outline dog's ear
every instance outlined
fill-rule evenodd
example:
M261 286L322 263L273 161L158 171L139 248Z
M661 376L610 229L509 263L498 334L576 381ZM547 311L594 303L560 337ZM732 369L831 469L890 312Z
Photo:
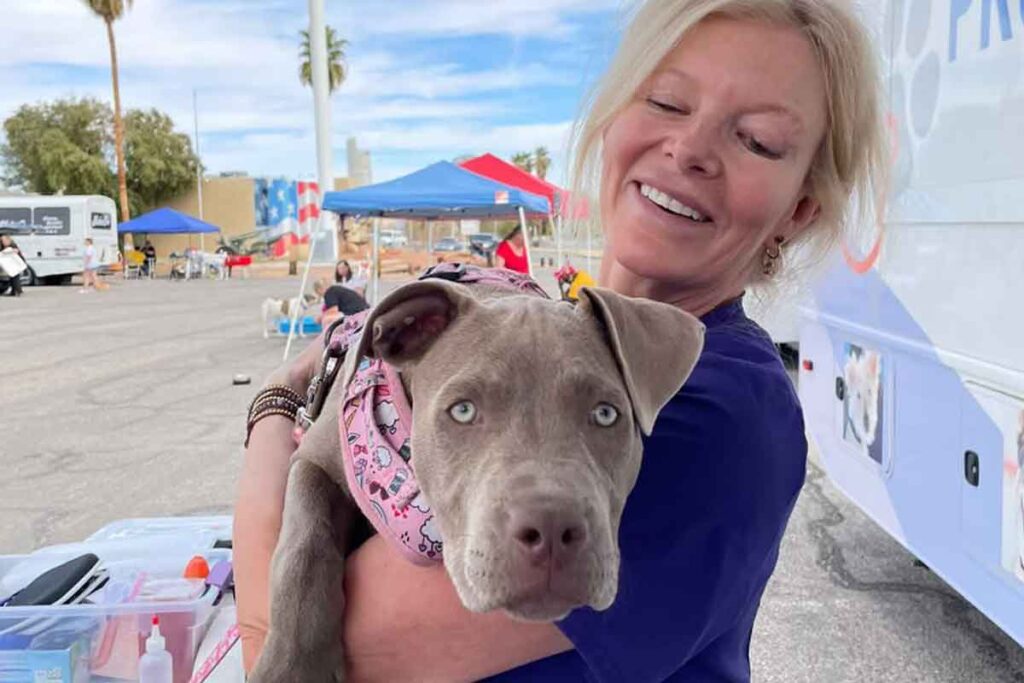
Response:
M409 283L391 293L379 303L366 321L359 348L359 356L370 356L380 358L397 367L413 362L422 356L446 328L459 316L464 314L477 304L474 299L461 290L460 285L437 279Z
M582 314L593 316L607 333L607 340L623 376L637 422L644 434L650 434L659 412L687 380L703 348L705 327L696 317L673 306L645 299L626 297L606 289L585 287L580 290L578 311Z

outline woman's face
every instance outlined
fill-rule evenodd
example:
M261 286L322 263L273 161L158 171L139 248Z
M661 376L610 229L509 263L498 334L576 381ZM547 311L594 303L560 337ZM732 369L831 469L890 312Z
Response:
M352 272L346 262L339 262L336 267L336 277L343 279L348 279Z
M601 274L637 294L672 302L700 301L689 308L708 308L743 291L765 248L777 234L789 240L816 217L818 204L806 195L805 178L826 129L826 106L823 76L810 44L797 29L750 21L711 18L694 27L641 87L634 99L613 121L604 134L601 210L607 245Z
M0 246L7 247L11 245L11 238L7 235L0 235Z

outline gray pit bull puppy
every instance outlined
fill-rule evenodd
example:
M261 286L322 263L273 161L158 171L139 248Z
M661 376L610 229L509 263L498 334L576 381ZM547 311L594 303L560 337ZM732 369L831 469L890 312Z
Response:
M349 495L341 457L337 413L345 382L363 355L381 358L398 369L412 406L412 462L423 493L431 503L444 543L444 565L466 609L478 612L499 610L523 620L555 621L581 605L606 610L616 597L619 562L617 535L624 503L637 478L642 456L641 433L649 434L659 411L686 381L703 347L704 325L694 317L666 304L625 297L604 289L583 289L577 306L478 284L470 286L434 279L405 285L384 299L371 314L318 418L294 455L288 479L282 529L272 565L270 629L264 648L250 679L256 683L344 681L342 568L360 511Z

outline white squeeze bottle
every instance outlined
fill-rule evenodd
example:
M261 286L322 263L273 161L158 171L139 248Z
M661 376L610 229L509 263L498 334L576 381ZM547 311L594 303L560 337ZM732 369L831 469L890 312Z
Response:
M161 636L159 628L159 616L153 616L151 634L146 641L146 651L139 661L139 683L173 683L172 658L165 648L165 639Z

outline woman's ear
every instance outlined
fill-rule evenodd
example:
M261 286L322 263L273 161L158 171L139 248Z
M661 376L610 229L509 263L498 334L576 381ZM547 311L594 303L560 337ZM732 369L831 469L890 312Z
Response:
M812 194L805 194L797 200L788 219L785 227L780 234L786 243L790 243L804 232L821 216L821 204Z

